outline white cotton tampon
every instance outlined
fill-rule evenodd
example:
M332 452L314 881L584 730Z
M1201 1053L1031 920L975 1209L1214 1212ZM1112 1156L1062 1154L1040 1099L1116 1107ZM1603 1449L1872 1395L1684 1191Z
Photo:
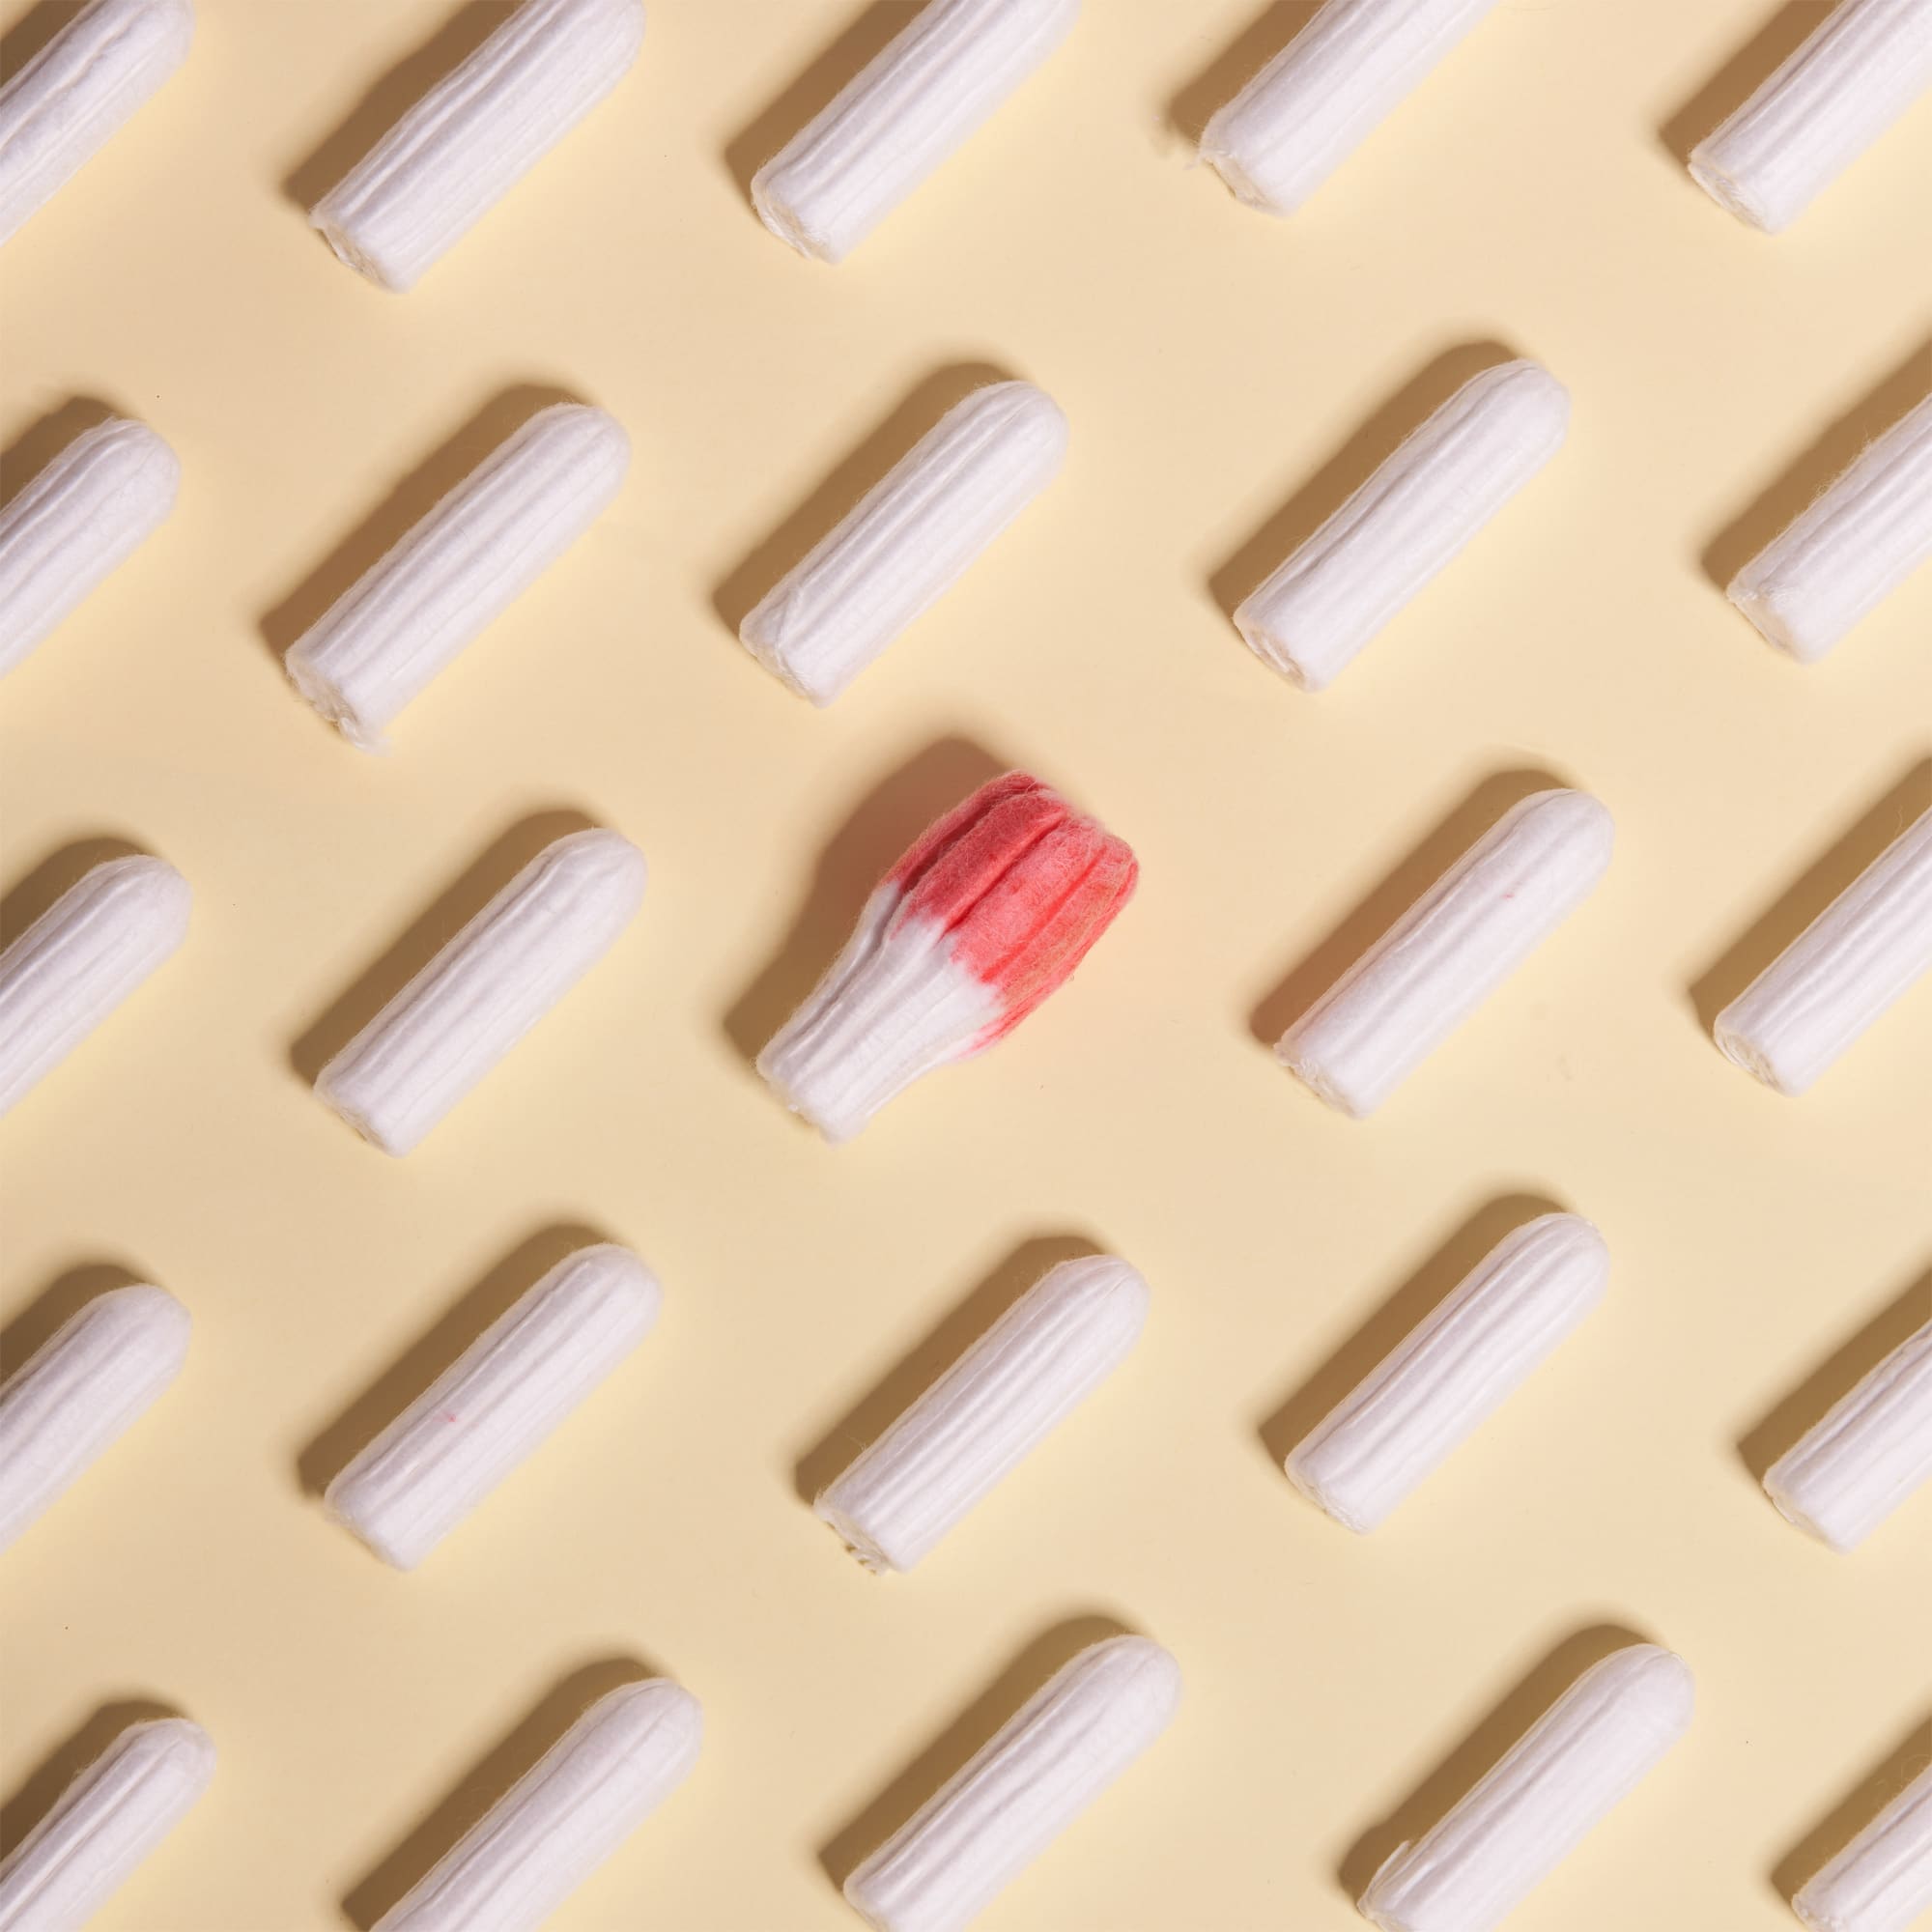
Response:
M179 948L186 933L192 895L180 873L158 858L138 854L98 864L0 953L0 1114L4 1114L63 1060Z
M384 289L405 293L619 83L638 56L646 24L642 0L525 0L480 47L424 95L312 211L311 218L340 259Z
M906 26L813 120L757 170L751 186L754 207L767 227L805 256L838 262L967 140L1065 39L1078 16L1080 0L927 0Z
M985 386L953 408L744 619L739 634L747 648L783 682L815 704L825 705L956 582L998 534L1061 472L1069 438L1066 420L1052 399L1028 383L1013 381Z
M186 1719L171 1718L131 1724L67 1787L53 1806L0 1865L0 1932L79 1932L186 1814L212 1781L216 1752L207 1733Z
M453 937L324 1068L314 1085L317 1094L370 1142L391 1155L406 1155L552 1009L620 936L640 905L648 871L641 852L613 831L595 828L564 836L548 846Z
M1181 1686L1179 1667L1165 1648L1142 1636L1121 1635L1092 1645L1067 1663L900 1829L853 1871L843 1887L846 1899L879 1932L961 1932L1164 1732L1179 1707Z
M1112 1257L1098 1256L1066 1262L1049 1270L818 1496L815 1509L866 1566L876 1571L908 1571L1105 1380L1131 1350L1145 1324L1150 1291L1139 1273Z
M177 500L181 466L167 443L151 429L131 419L114 418L84 432L29 480L0 513L0 675L14 668L165 520Z
M1932 5L1925 0L1844 0L1722 126L1696 145L1688 162L1692 176L1719 203L1751 226L1774 234L1788 225L1932 86Z
M697 1761L703 1720L697 1699L668 1679L652 1679L612 1690L588 1708L562 1737L378 1923L373 1932L534 1932L680 1785Z
M1421 425L1338 510L1236 609L1234 622L1257 655L1307 691L1323 689L1553 456L1565 439L1571 406L1564 387L1535 361L1516 360L1477 375Z
M1211 118L1204 133L1200 151L1242 203L1283 216L1300 207L1494 6L1497 0L1328 0L1293 40Z
M1927 398L1877 440L1796 520L1735 576L1726 594L1765 638L1804 664L1819 660L1932 557L1932 397Z
M1715 1021L1715 1040L1727 1057L1781 1094L1801 1095L1889 1009L1932 969L1932 810L1928 810L1899 836Z
M1318 1095L1346 1114L1361 1118L1373 1112L1517 970L1596 887L1610 861L1614 831L1610 815L1599 801L1580 791L1552 788L1522 799L1419 899L1282 1037L1277 1056Z
M659 1284L636 1255L612 1243L582 1248L551 1270L347 1464L328 1485L325 1507L384 1561L399 1569L412 1569L516 1467L536 1450L641 1341L654 1325L660 1302Z
M1601 1300L1607 1284L1610 1258L1599 1231L1577 1215L1552 1212L1512 1232L1286 1459L1286 1471L1299 1489L1335 1520L1358 1533L1372 1530L1525 1380Z
M1920 1772L1856 1837L1804 1885L1791 1903L1798 1918L1816 1932L1908 1932L1923 1914L1932 1913L1932 1767Z
M566 402L543 410L497 448L320 617L287 654L287 672L304 696L354 744L379 751L395 717L582 537L616 496L629 468L629 441L619 423L599 409Z
M1 245L75 173L161 85L185 60L193 36L194 16L190 0L93 0L0 90L0 242Z
M1588 1669L1478 1783L1420 1839L1401 1846L1382 1865L1360 1901L1362 1914L1385 1932L1492 1932L1650 1772L1689 1727L1695 1699L1690 1672L1679 1657L1655 1645L1634 1643Z

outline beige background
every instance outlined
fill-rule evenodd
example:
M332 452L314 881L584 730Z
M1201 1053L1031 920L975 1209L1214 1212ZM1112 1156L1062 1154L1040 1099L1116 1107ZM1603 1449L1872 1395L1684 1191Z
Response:
M198 894L189 945L130 1008L9 1120L0 1316L17 1351L116 1269L166 1283L195 1314L181 1385L0 1567L0 1785L11 1844L129 1699L191 1712L223 1754L211 1797L99 1921L103 1932L308 1932L369 1920L628 1659L672 1672L704 1700L709 1743L690 1785L554 1921L558 1927L792 1932L855 1924L831 1882L1077 1641L1116 1622L1158 1636L1183 1662L1189 1699L1169 1738L984 1920L989 1932L1306 1932L1352 1923L1348 1896L1401 1830L1435 1812L1617 1627L1680 1648L1701 1688L1693 1735L1518 1919L1523 1932L1777 1927L1786 1885L1864 1818L1932 1706L1932 1496L1841 1561L1782 1524L1750 1472L1926 1312L1932 988L1908 1001L1802 1104L1764 1093L1716 1054L1700 1020L1932 794L1932 578L1921 577L1815 669L1768 650L1712 584L1932 378L1924 260L1932 112L1919 111L1775 243L1722 214L1675 158L1822 11L1757 0L1510 0L1293 225L1239 209L1178 134L1310 11L1250 0L1094 0L1070 43L967 152L838 270L799 261L757 225L735 180L904 14L841 0L657 0L639 67L606 106L407 299L340 268L297 211L482 24L445 0L206 0L190 65L7 251L0 420L14 483L54 445L34 422L76 396L140 412L179 449L186 477L173 522L16 674L0 707L9 926L48 900L76 840L130 839L178 863ZM852 1147L828 1151L773 1104L745 1059L833 952L870 880L934 811L1008 762L1057 781L1138 847L1144 889L1074 986L992 1057L923 1084ZM550 387L607 405L634 436L633 478L600 527L404 719L385 760L338 743L283 684L271 652ZM1075 426L1068 471L978 570L830 714L811 713L744 655L724 621L984 364L1043 384ZM1369 1125L1325 1113L1261 1043L1520 788L1530 771L1591 786L1621 828L1610 879L1547 952ZM630 834L655 868L638 925L567 1006L406 1164L355 1142L298 1076L568 812ZM637 1244L667 1285L661 1328L605 1391L416 1576L382 1570L304 1492L585 1226ZM868 1578L799 1498L1048 1260L1091 1241L1122 1252L1154 1284L1151 1331L1119 1380L912 1578ZM1570 445L1537 485L1321 698L1294 693L1244 651L1223 610L1496 343L1545 359L1576 394ZM1532 1385L1373 1541L1352 1540L1294 1495L1273 1457L1531 1199L1591 1214L1617 1257L1611 1300Z

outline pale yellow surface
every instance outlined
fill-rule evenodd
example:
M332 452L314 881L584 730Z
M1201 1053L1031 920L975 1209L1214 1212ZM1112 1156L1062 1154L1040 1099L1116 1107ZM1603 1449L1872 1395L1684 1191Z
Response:
M1845 1560L1803 1539L1764 1500L1738 1444L1785 1438L1928 1307L1932 987L1920 986L1801 1103L1772 1096L1716 1053L1689 989L1739 981L1932 791L1932 577L1921 575L1818 668L1783 661L1726 605L1700 557L1735 563L1926 382L1932 111L1917 111L1782 239L1748 233L1691 185L1660 130L1699 132L1811 15L1758 0L1509 0L1292 224L1239 208L1177 134L1307 12L1247 0L1092 0L1071 42L966 151L838 270L798 260L755 221L733 168L799 119L794 84L854 23L852 0L656 0L640 64L608 103L406 298L381 294L334 261L281 185L452 13L448 0L206 0L189 66L5 252L0 439L78 395L141 413L176 446L186 475L174 520L0 691L7 890L78 839L117 836L175 861L197 892L190 942L141 996L8 1119L0 1310L18 1347L113 1265L173 1289L197 1322L183 1381L0 1565L0 1779L11 1844L58 1788L42 1767L102 1705L156 1699L203 1721L222 1752L211 1796L98 1921L102 1932L312 1932L368 1920L624 1659L671 1672L703 1700L708 1745L689 1786L553 1921L559 1931L831 1932L856 1923L831 1880L1100 1619L1152 1634L1181 1660L1188 1700L1162 1745L983 1918L986 1932L1320 1932L1405 1826L1441 1806L1616 1625L1680 1649L1700 1686L1692 1735L1518 1918L1521 1932L1743 1932L1793 1923L1775 1889L1861 1820L1932 1704L1932 1494ZM1075 983L992 1056L921 1084L852 1146L829 1150L773 1103L746 1058L831 955L872 878L932 813L1009 762L1056 781L1136 845L1143 890ZM533 815L566 810L621 828L654 867L643 914L596 976L407 1162L364 1147L306 1091L291 1050L348 997L499 882ZM631 430L633 477L596 531L403 718L385 760L340 743L285 685L270 650L529 406L528 384L594 399ZM1372 1540L1353 1539L1301 1500L1278 1468L1309 1378L1406 1282L1399 1327L1520 1211L1530 1195L1593 1216L1616 1256L1611 1298L1559 1356ZM962 585L826 714L754 666L723 619L794 550L982 363L1041 383L1074 425L1067 471ZM1614 869L1575 922L1371 1123L1327 1113L1271 1059L1268 1035L1507 799L1526 769L1590 786L1617 815ZM663 1321L636 1358L416 1575L382 1569L304 1492L539 1267L576 1225L637 1244L665 1281ZM1121 1252L1153 1284L1151 1328L1118 1380L910 1578L866 1576L799 1497L1044 1262L1084 1240ZM1549 471L1321 697L1299 695L1248 655L1222 610L1453 384L1490 342L1545 359L1576 396L1571 441Z

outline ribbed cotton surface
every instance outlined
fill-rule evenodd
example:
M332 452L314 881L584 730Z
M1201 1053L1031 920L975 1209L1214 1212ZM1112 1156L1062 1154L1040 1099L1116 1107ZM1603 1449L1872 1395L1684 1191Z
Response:
M1799 1919L1818 1932L1908 1932L1923 1914L1932 1913L1932 1767L1920 1772L1854 1839L1804 1885L1792 1902Z

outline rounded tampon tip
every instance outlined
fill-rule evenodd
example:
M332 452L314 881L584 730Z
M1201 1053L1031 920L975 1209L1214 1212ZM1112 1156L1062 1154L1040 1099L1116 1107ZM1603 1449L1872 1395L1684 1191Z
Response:
M1774 217L1769 206L1752 194L1747 185L1729 172L1709 154L1707 144L1699 144L1689 156L1688 169L1694 181L1719 205L1749 227L1766 234L1777 233L1786 223Z
M202 1727L186 1718L176 1717L148 1720L131 1726L122 1734L117 1747L144 1768L162 1771L171 1783L191 1796L198 1796L213 1778L218 1758L213 1739Z
M169 863L153 855L137 854L103 862L87 872L81 886L104 901L140 909L151 924L157 959L170 955L187 936L192 907L192 893L185 878Z
M151 1359L161 1386L171 1382L185 1362L192 1331L192 1319L187 1309L169 1292L156 1285L136 1284L105 1292L88 1302L83 1313L90 1325L115 1335L138 1339Z

